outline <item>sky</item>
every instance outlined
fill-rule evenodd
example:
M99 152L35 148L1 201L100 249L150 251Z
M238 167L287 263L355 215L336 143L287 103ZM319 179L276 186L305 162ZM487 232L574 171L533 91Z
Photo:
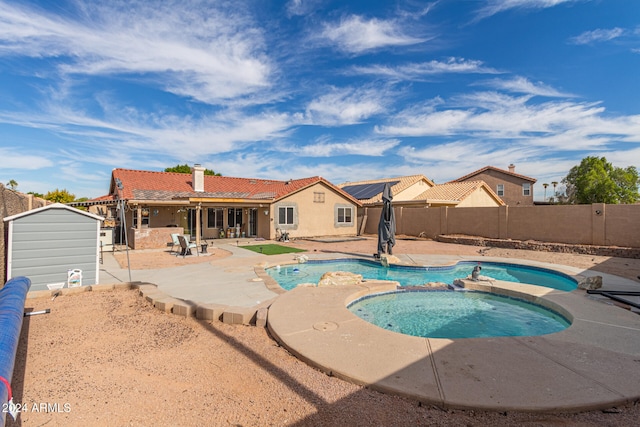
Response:
M551 196L551 186L545 193L542 183L560 182L586 156L603 156L616 167L640 166L640 0L364 0L266 0L198 1L194 0L0 1L0 183L18 182L17 191L43 193L63 188L79 198L107 195L112 169L121 168L160 171L179 164L200 164L225 176L282 180L321 176L334 183L420 174L442 184L489 165L503 169L514 163L516 172L536 179L534 200Z

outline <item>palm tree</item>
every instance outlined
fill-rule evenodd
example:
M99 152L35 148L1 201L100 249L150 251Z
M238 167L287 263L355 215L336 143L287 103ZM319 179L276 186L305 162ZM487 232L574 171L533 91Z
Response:
M18 185L18 184L15 180L11 179L7 184L11 189L15 191Z
M547 188L549 185L548 183L544 183L542 184L544 188L544 196L543 201L546 201L546 194Z
M556 193L556 187L558 183L557 181L552 181L551 183L553 186L554 191L553 195L554 201L555 203Z

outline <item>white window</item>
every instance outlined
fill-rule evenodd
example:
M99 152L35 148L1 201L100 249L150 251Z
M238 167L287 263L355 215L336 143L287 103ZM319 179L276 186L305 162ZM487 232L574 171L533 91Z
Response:
M497 195L500 196L504 196L504 184L497 184Z
M522 184L523 192L523 196L530 196L531 194L531 184L527 183L523 183L525 184Z
M293 225L294 223L294 207L279 207L278 210L278 218L279 224L284 225Z
M352 223L352 208L350 207L338 207L338 211L337 209L338 215L337 222L340 224Z

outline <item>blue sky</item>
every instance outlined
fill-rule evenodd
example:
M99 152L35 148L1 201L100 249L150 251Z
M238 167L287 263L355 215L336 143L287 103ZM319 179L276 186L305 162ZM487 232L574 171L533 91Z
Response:
M543 200L543 182L559 181L587 155L604 156L617 167L640 166L640 0L549 0L331 1L327 0L139 1L0 1L0 182L17 181L19 191L45 193L59 187L82 197L106 195L112 168L159 170L178 164L199 163L226 176L285 179L320 175L335 183L421 173L441 184L488 165L505 169L513 162L517 172L537 179L535 199Z

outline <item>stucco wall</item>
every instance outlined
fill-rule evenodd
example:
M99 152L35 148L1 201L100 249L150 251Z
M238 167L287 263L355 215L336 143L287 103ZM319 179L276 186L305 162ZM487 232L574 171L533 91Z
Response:
M446 234L460 234L497 239L532 240L557 243L592 245L602 245L640 248L640 204L628 205L614 205L595 204L591 205L569 205L463 208L405 208L396 207L397 233L415 236L423 235L432 238ZM366 208L367 218L364 234L376 234L380 213L380 207ZM358 215L364 215L364 209Z
M520 240L534 239L542 241L577 244L592 244L592 224L591 205L561 205L553 206L508 207L508 234L509 238Z
M504 184L504 196L500 197L505 203L511 206L522 205L529 205L533 206L533 198L534 184L531 182L531 195L529 196L523 196L522 191L522 183L530 183L515 176L489 169L479 174L470 177L469 180L484 180L492 190L497 193L497 184Z
M272 207L271 238L275 237L276 228L280 228L289 232L290 236L294 238L320 236L326 236L357 235L357 207L338 193L321 183L317 183L276 203ZM282 206L293 206L296 217L296 223L291 226L283 226L278 223L278 208ZM352 208L352 222L348 225L336 225L336 215L335 211L338 206ZM321 197L315 193L323 193L325 197Z
M468 195L465 199L458 204L457 207L494 207L498 204L494 198L489 195L487 191L483 188L479 188L472 193Z
M397 201L411 201L431 187L427 182L421 180L415 183L397 194L394 194L394 199Z
M604 232L605 236L603 245L611 245L633 247L640 247L640 216L638 212L640 209L640 205L605 205L606 208L603 214L605 221L605 228Z

